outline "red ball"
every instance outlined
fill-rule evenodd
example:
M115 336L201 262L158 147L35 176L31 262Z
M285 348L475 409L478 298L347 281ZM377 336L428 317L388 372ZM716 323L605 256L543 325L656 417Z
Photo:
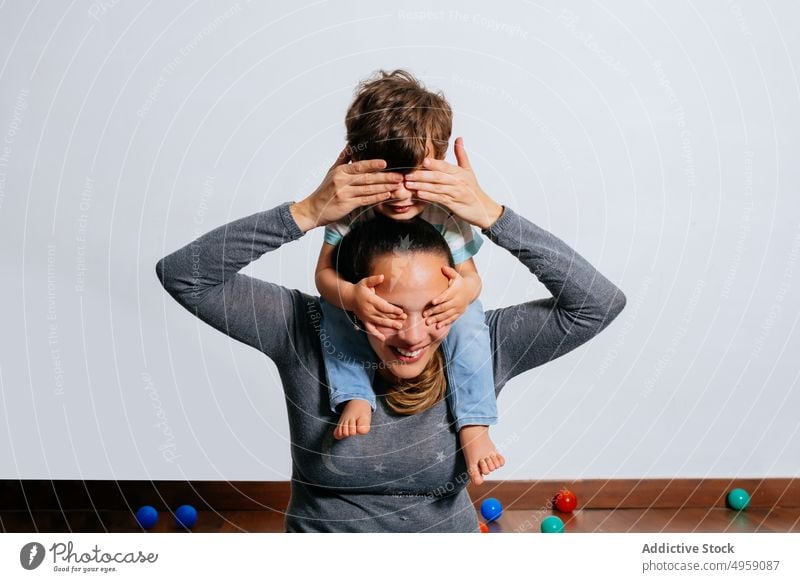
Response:
M557 510L566 513L572 512L577 506L577 498L574 493L566 489L563 489L556 493L554 500L554 504Z
M480 529L481 533L489 533L489 529L487 525L483 522L479 522Z

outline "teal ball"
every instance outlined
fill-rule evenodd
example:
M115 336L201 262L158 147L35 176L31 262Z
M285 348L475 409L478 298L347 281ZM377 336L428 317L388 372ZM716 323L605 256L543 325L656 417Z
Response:
M542 533L564 533L564 524L562 520L556 516L552 515L548 516L542 520L540 527Z
M727 498L727 503L730 508L739 511L746 509L750 502L750 496L747 491L741 488L735 488L728 493Z

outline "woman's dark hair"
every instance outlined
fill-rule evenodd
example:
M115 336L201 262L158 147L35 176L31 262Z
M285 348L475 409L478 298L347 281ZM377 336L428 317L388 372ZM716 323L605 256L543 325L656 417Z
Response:
M353 284L370 275L373 260L383 255L404 254L421 251L439 254L447 259L449 266L455 266L449 246L444 238L433 225L418 216L408 220L395 220L375 212L375 217L358 223L344 236L335 249L333 262L337 273L344 279Z
M408 220L394 220L376 212L375 217L358 223L344 236L335 249L333 263L340 277L353 284L370 275L373 260L386 255L402 255L417 252L430 252L445 257L450 267L455 267L450 248L444 238L434 226L418 216ZM409 379L398 379L386 394L386 403L395 413L409 415L424 411L445 398L447 386L444 357L439 346L418 377Z

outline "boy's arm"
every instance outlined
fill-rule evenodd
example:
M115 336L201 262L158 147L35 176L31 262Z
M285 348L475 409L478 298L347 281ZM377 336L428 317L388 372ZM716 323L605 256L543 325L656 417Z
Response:
M482 282L473 259L470 258L456 265L455 270L464 278L465 288L465 293L468 298L468 303L470 303L479 297L482 287Z
M327 302L339 308L349 311L354 311L353 298L353 289L355 285L341 278L337 272L333 264L333 255L335 251L335 245L324 242L321 249L315 273L315 280L318 291Z

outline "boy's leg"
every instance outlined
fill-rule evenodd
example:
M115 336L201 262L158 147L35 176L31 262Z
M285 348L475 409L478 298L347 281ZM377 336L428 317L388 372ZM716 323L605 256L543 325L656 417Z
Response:
M485 322L485 316L480 299L475 299L452 325L442 344L445 357L448 382L447 399L456 424L456 432L466 425L491 425L497 423L497 409L489 329Z
M443 342L448 383L447 397L466 462L469 476L474 484L481 485L484 476L506 464L504 458L496 449L489 435L489 426L497 423L496 398L489 331L481 303L476 298L453 326Z
M373 386L375 353L368 342L365 332L354 328L354 323L345 311L330 304L320 297L322 316L320 324L320 339L332 412L339 412L337 408L344 402L354 399L367 400L373 412L377 406Z

